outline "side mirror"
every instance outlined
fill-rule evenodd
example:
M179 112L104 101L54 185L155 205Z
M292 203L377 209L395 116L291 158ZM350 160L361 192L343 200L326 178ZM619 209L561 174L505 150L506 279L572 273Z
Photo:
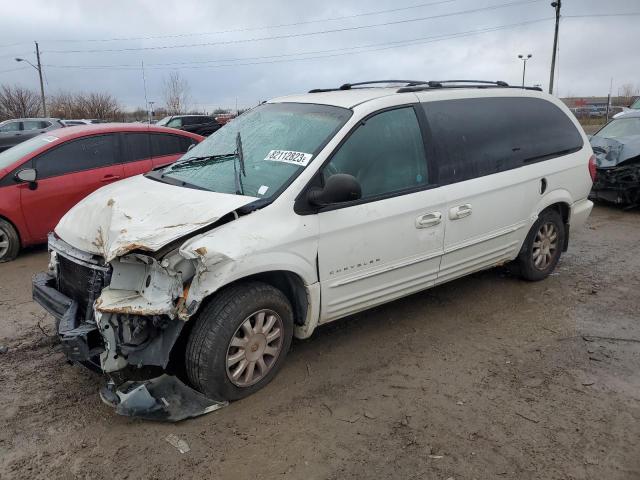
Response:
M361 187L356 178L348 174L334 174L327 179L323 189L316 188L309 191L307 198L311 205L320 206L357 200L362 197Z
M16 174L16 178L21 181L24 182L32 183L36 181L37 176L37 172L35 169L31 168L28 168L21 170Z

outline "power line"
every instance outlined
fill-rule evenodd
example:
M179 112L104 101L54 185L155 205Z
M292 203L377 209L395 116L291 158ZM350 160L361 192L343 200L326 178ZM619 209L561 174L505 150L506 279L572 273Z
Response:
M411 23L438 18L450 17L459 15L499 9L509 7L540 2L544 0L521 0L519 1L477 8L454 12L423 17L399 20L380 23L310 32L296 33L246 39L242 39L175 45L121 48L113 49L97 49L75 50L47 50L48 53L64 54L65 53L94 53L117 52L127 52L171 49L180 48L187 48L245 43L269 40L292 38L318 35L386 26Z
M362 17L404 11L442 4L455 2L460 0L440 0L435 2L423 3L390 9L380 10L326 18L288 23L251 27L239 28L208 32L200 32L160 35L132 37L120 37L101 39L67 39L53 40L53 42L78 43L79 42L100 42L123 41L146 40L188 37L213 35L261 30L297 26Z
M9 69L0 71L0 74L5 73L13 72L16 71L25 70L29 68L30 67L16 67L18 68Z
M407 46L423 44L450 39L485 33L552 20L552 16L528 21L467 31L423 37L407 40L364 45L333 49L258 57L247 57L234 59L216 60L210 62L222 62L256 60L267 60L261 61L238 63L231 63L212 65L200 65L198 61L196 66L187 66L182 68L200 69L267 64L325 58L384 50ZM55 65L45 65L49 68L107 69L118 70L134 70L140 67L136 65ZM171 64L147 64L146 68L163 69ZM305 56L301 58L282 58L280 57ZM331 53L333 52L344 52L342 53Z

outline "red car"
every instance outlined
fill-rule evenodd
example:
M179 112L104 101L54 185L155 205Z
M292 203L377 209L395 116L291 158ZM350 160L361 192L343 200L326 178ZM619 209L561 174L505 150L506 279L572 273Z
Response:
M203 140L202 136L179 130L140 124L99 124L64 128L40 135L0 153L0 262L12 259L17 255L21 247L46 242L48 234L68 210L84 197L104 185L121 179L146 172L156 167L172 163L185 153L191 146Z

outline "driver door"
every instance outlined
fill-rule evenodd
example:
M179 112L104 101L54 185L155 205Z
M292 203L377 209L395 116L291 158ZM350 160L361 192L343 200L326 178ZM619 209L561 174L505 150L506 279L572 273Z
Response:
M412 105L376 113L369 117L354 130L322 169L324 180L335 173L345 173L355 176L362 189L362 198L357 201L326 207L318 214L319 228L319 273L321 285L321 324L369 308L432 286L436 280L443 251L444 231L443 215L446 204L442 189L431 188L424 143L417 115Z

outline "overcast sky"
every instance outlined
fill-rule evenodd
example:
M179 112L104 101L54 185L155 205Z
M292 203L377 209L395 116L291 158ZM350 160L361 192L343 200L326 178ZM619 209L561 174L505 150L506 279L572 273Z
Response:
M114 94L125 108L146 105L141 64L144 60L148 99L162 105L163 80L173 71L179 71L190 86L191 107L210 110L220 107L249 106L276 96L357 81L388 78L433 79L458 78L504 80L512 84L521 83L522 63L516 56L520 53L534 55L527 64L526 84L548 86L554 22L550 0L361 0L349 2L334 0L207 1L203 0L51 1L23 0L3 3L0 9L0 83L21 84L38 89L36 70L13 60L17 55L35 62L34 40L40 41L47 93L70 91L105 91ZM563 0L556 95L606 95L613 76L613 94L625 82L640 86L639 15L572 17L578 15L640 13L640 0Z

